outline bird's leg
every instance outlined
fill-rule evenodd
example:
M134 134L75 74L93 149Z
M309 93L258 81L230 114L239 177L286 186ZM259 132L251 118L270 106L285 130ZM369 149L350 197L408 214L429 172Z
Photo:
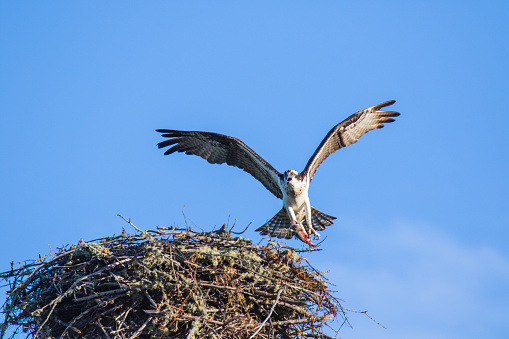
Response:
M313 226L311 212L311 208L310 204L309 199L307 199L305 209L306 207L306 213L305 218L306 216L306 222L308 226L308 233L311 234L315 235L319 240L320 238L320 237L319 233L315 230Z
M317 247L317 245L312 244L310 238L308 234L301 223L298 222L294 211L292 207L288 206L287 211L292 221L291 226L297 238L307 244L311 247Z
M315 235L317 238L318 239L320 239L320 234L312 227L311 226L311 230L314 236Z

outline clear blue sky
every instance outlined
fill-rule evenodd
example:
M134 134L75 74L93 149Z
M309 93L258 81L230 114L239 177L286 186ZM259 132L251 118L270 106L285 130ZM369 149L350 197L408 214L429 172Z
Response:
M342 338L509 338L509 156L507 103L509 91L509 2L505 1L256 1L215 1L71 2L1 1L0 14L0 272L9 269L9 263L38 257L61 245L117 234L127 225L116 214L131 218L138 227L147 229L184 223L182 208L190 222L207 231L235 218L239 229L256 220L245 236L260 241L254 230L281 209L281 202L249 175L233 167L210 165L200 158L178 154L165 157L155 144L162 139L154 130L160 128L213 131L238 137L279 170L301 169L329 129L355 111L392 99L398 100L393 107L402 114L396 122L364 136L358 143L333 155L317 171L310 190L311 205L339 219L324 232L323 252L306 255L311 262L330 277L347 308L365 311L388 328L383 329L362 315L351 314L352 329L343 327ZM299 241L289 240L288 245L299 246Z

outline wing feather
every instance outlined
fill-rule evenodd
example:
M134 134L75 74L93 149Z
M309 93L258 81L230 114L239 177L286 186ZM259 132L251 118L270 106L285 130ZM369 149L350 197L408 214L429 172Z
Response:
M162 136L170 139L158 143L158 149L174 145L166 150L164 154L167 155L177 152L184 152L186 154L199 156L213 164L226 164L240 168L249 173L258 180L271 192L278 198L282 198L282 193L279 184L281 174L276 170L267 162L239 139L216 133L195 131L184 131L163 129L159 129L155 131L162 133Z
M358 112L352 115L337 125L333 127L322 141L308 162L301 175L308 175L312 179L317 169L320 165L327 157L341 148L349 146L355 143L365 134L374 129L384 128L384 123L388 123L396 121L392 118L401 115L397 112L391 111L380 111L381 108L389 106L396 102L391 100Z

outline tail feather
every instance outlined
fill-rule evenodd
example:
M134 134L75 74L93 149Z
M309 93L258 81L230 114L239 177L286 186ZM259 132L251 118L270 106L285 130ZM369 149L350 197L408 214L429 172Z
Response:
M326 226L329 226L333 224L333 220L337 218L332 216L331 216L320 211L313 207L311 207L311 215L313 226L315 230L320 231L324 230ZM303 226L307 229L307 225L305 217L302 222Z
M295 234L291 226L291 221L283 207L276 215L263 225L256 229L256 231L261 232L262 235L268 235L272 237L291 239ZM311 215L313 224L315 230L320 231L324 230L325 226L329 226L333 224L332 220L337 219L334 217L326 214L312 207ZM306 230L307 229L307 225L305 219L301 221Z
M291 239L295 234L291 228L291 222L288 217L284 208L282 208L278 213L265 224L255 230L261 232L262 235L269 235L272 237Z

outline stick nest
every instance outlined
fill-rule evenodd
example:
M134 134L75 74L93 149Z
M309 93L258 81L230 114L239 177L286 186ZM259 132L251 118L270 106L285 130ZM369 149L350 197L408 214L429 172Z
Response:
M5 319L1 327L3 338L8 328L14 329L11 339L23 331L27 337L42 338L297 338L330 338L322 333L324 326L339 314L344 316L341 304L329 293L327 281L294 249L282 247L270 241L266 246L260 246L240 237L234 238L224 230L209 233L197 232L187 229L167 228L105 238L58 249L56 253L0 274L11 285L7 300L3 307Z

